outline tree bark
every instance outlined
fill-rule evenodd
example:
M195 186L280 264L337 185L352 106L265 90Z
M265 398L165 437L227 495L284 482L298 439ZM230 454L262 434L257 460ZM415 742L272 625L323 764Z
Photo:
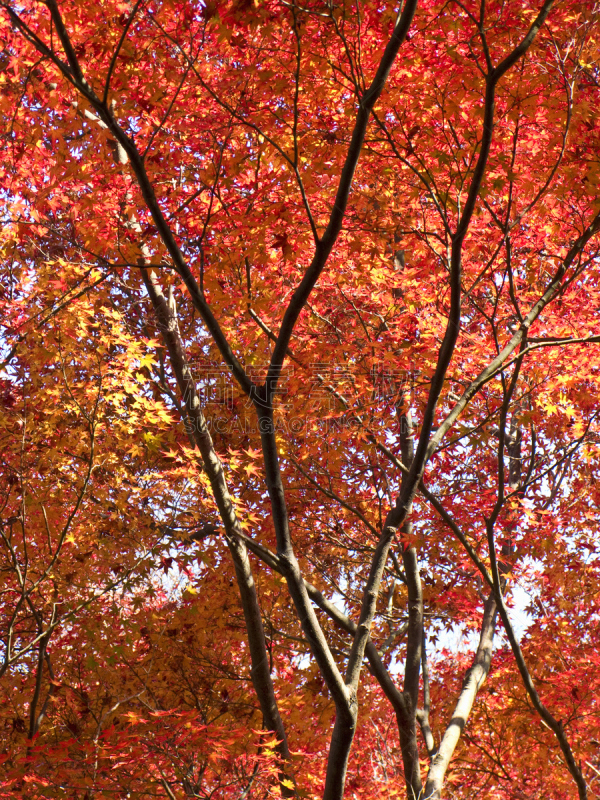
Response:
M472 666L467 673L451 719L445 731L437 752L432 761L427 778L424 794L424 800L440 800L446 772L454 751L468 719L477 694L488 674L492 657L493 641L497 612L494 594L490 593L484 607L479 643Z
M242 530L231 499L225 479L222 465L214 447L200 404L200 400L190 371L187 365L178 326L175 308L169 305L160 288L151 269L141 267L143 280L153 305L163 339L168 350L172 367L184 402L187 416L186 427L193 437L201 456L225 530L227 544L234 564L246 626L251 658L251 677L260 705L266 727L274 732L278 740L277 749L284 765L279 779L282 793L286 797L295 796L295 792L283 783L290 780L290 755L285 730L278 708L272 681L261 613L247 550L242 538Z

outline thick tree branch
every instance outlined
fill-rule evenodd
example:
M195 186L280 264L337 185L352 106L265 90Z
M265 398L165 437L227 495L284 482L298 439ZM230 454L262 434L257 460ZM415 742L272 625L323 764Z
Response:
M424 794L424 800L437 800L441 798L444 777L454 751L466 724L477 694L487 677L491 662L493 647L493 639L496 621L496 603L494 594L490 593L484 607L479 643L472 666L467 673L451 719L445 731L437 751L432 761L427 778Z
M419 570L417 550L409 541L412 534L412 521L408 516L402 527L402 556L408 594L408 630L404 674L404 695L409 706L410 720L410 735L414 737L413 749L418 752L416 737L416 715L418 703L423 636L423 596ZM402 398L403 407L398 406L402 460L403 465L409 471L414 455L414 429L407 398ZM422 786L419 761L410 764L411 770L410 774L405 774L408 792L408 800L419 800L422 795ZM409 473L403 473L403 481L408 479Z
M409 30L417 5L417 0L407 0L384 52L370 87L361 98L353 132L341 175L328 224L316 247L313 259L291 299L285 312L271 360L267 381L267 396L273 396L285 356L296 322L325 266L339 235L345 214L354 175L360 156L371 113L382 92L394 62Z
M485 171L492 142L494 122L495 88L499 79L526 51L552 7L553 0L547 0L524 40L487 78L482 144L464 208L452 241L450 264L450 282L451 296L449 317L431 384L416 452L408 475L403 482L395 507L388 513L381 536L372 561L370 573L365 587L358 632L353 650L356 664L360 662L368 636L378 596L381 577L391 542L397 529L403 525L409 513L414 495L422 478L426 463L436 447L435 437L430 441L437 406L460 330L461 302L461 271L463 243L471 221Z
M370 669L393 708L396 716L407 786L408 797L412 800L414 794L412 786L416 784L416 773L420 783L419 756L416 738L415 715L410 698L405 691L401 691L393 681L381 659L381 655L370 638L365 648L365 655L368 660ZM329 616L331 620L343 630L355 637L357 628L353 620L339 610L337 606L327 599L315 586L304 580L306 591L312 602ZM259 543L244 535L243 540L248 549L273 569L283 575L283 568L277 555Z
M153 305L160 331L168 351L171 365L184 401L187 418L186 427L193 437L200 453L225 530L227 543L233 560L245 619L252 665L251 672L253 683L266 724L277 735L279 753L284 762L281 786L283 796L293 796L295 792L289 790L283 782L287 775L290 757L285 731L278 709L271 677L261 613L254 581L241 527L227 486L222 465L214 447L200 404L200 400L190 371L187 365L178 327L175 308L164 296L151 269L141 267L145 287Z

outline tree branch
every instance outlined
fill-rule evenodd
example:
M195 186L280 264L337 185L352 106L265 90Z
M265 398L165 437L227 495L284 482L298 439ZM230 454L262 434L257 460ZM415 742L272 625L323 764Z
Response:
M282 794L287 797L296 795L283 782L288 776L290 755L284 727L278 709L269 667L269 661L261 614L255 585L241 527L226 483L222 465L214 447L200 404L200 400L190 371L187 365L179 331L174 305L169 306L151 269L141 267L145 287L152 303L161 333L169 354L171 365L183 399L187 416L187 426L199 450L225 530L227 543L233 560L245 619L252 664L251 672L252 680L266 724L277 736L279 753L284 763L280 782Z
M488 674L491 662L493 647L493 639L496 621L496 603L494 594L490 593L484 607L479 643L472 666L467 673L451 719L445 731L436 754L432 760L427 779L424 794L424 800L440 800L445 774L457 744L464 729L477 694Z

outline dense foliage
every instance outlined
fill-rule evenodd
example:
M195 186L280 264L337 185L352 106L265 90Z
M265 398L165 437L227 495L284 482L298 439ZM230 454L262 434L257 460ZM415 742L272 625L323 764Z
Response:
M0 234L0 797L47 798L409 798L580 799L597 796L600 774L599 402L600 386L599 10L589 1L406 0L402 7L370 0L44 0L0 0L1 229Z

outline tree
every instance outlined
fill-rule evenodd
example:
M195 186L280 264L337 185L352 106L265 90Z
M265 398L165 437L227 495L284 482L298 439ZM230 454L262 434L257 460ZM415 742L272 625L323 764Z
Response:
M600 772L598 698L597 418L600 273L598 269L598 10L580 1L511 4L406 0L402 7L377 3L112 0L100 3L1 0L4 134L2 156L2 574L3 796L43 797L377 797L440 798L445 784L454 797L591 797Z

